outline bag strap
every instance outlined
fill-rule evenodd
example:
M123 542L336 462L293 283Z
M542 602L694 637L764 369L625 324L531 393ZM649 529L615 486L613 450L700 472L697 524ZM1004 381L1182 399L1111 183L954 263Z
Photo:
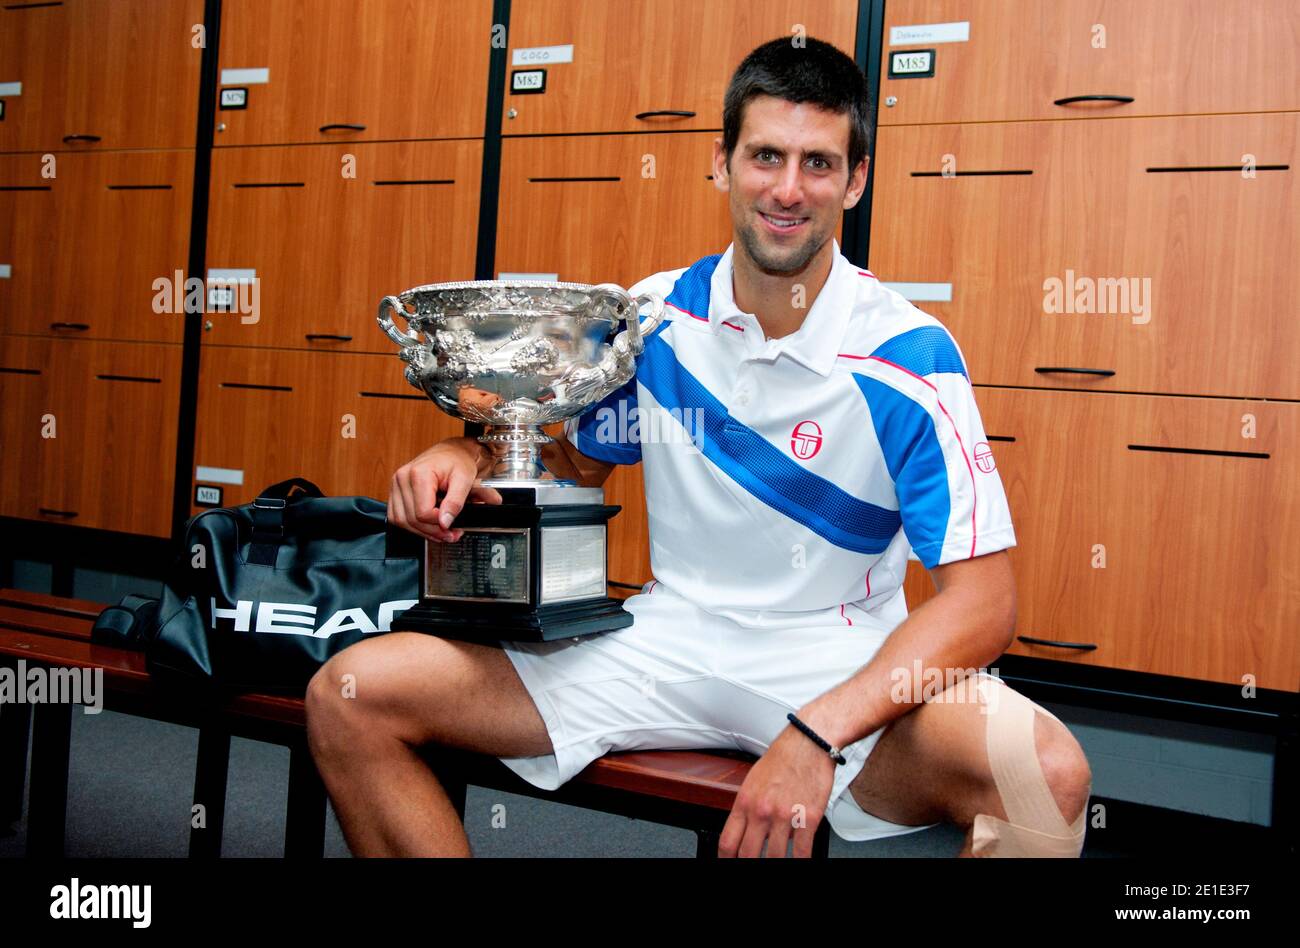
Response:
M315 484L303 478L296 477L268 486L255 500L250 511L253 522L253 534L247 563L273 567L276 563L278 550L284 536L284 512L288 504L304 496L320 498L326 496Z

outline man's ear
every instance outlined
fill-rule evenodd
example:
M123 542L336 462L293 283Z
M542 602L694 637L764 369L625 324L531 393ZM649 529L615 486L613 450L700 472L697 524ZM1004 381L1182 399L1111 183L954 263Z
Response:
M715 138L714 143L713 168L713 181L715 188L723 192L729 192L729 176L722 138Z
M850 176L843 204L845 210L853 208L860 200L865 190L867 178L867 172L870 159L864 157Z

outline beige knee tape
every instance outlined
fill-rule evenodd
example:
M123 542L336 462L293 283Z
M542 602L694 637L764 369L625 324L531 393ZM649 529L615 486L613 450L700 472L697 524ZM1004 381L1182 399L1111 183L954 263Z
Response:
M1066 823L1043 775L1035 744L1034 730L1035 712L1040 710L1059 723L1058 718L1012 689L981 675L977 686L988 720L986 731L990 766L1008 819L1004 820L983 813L974 818L972 854L986 857L1078 857L1081 853L1085 831L1086 803L1072 826Z

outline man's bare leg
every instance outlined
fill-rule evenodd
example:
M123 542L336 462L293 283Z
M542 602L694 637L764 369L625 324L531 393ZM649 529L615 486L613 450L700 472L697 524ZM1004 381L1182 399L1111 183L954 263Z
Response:
M523 757L552 753L552 746L544 723L507 655L500 649L415 633L392 633L360 642L329 660L309 683L306 702L309 745L335 809L353 855L469 856L466 833L447 794L416 749L429 742L498 756Z
M894 720L886 729L850 789L859 805L874 816L904 825L922 825L949 821L968 830L959 857L971 857L974 816L984 814L1007 819L987 755L987 717L970 697L969 685L959 682L952 687L963 700L944 700L944 693ZM1066 727L1037 711L1034 723L1035 744L1043 774L1065 822L1073 823L1087 802L1092 776L1081 747Z

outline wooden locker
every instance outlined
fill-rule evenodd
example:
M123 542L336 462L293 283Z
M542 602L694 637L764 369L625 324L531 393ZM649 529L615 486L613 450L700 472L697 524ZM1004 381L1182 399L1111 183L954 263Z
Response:
M503 143L496 260L497 272L556 273L560 280L591 283L614 282L627 287L653 273L686 266L703 256L724 251L730 240L731 229L726 195L718 190L711 179L714 134L552 137L507 140Z
M1113 121L947 125L882 128L876 161L870 268L884 281L951 285L951 301L918 300L916 305L947 323L966 356L976 383L1290 399L1300 398L1300 333L1295 318L1300 282L1292 263L1300 254L1294 222L1300 215L1295 169L1300 163L1300 113L1119 119ZM1244 174L1243 154L1253 156L1254 169Z
M0 156L0 210L11 210L10 227L0 227L0 261L9 265L9 279L0 280L0 324L6 332L53 334L62 337L178 342L183 338L182 300L170 289L184 282L189 243L194 152L181 150Z
M1300 7L1290 0L1074 0L1002 0L973 3L968 0L889 0L885 7L878 124L882 125L1087 118L1292 110L1300 108L1300 70L1295 53L1296 36L1300 33ZM890 74L892 52L933 50L933 76ZM934 26L966 24L968 38L963 40ZM1118 98L1057 103L1061 99L1098 95Z
M388 355L311 354L320 367L313 375L318 386L322 386L333 408L330 448L325 455L324 480L333 486L334 493L370 496L388 502L391 480L397 469L439 441L464 435L464 423L437 408L427 395L410 385L404 378L405 365L395 353Z
M1300 620L1300 509L1293 486L1300 481L1300 405L1261 401L980 388L977 397L1015 523L1017 546L1010 552L1017 578L1019 609L1015 654L1241 685L1249 674L1260 687L1295 691L1300 680L1300 646L1293 632ZM1067 644L1034 644L1021 636Z
M493 40L491 0L299 0L223 0L216 141L217 146L472 137L483 135L489 60ZM221 109L222 91L246 89L244 107ZM253 74L251 82L247 70L265 70L265 79Z
M202 348L196 425L195 484L218 486L222 492L220 507L251 502L261 489L295 475L310 478L319 471L320 434L328 417L328 406L312 397L308 353L264 348L239 348L206 346Z
M508 82L502 121L503 134L721 129L724 91L733 71L752 49L773 38L809 36L832 43L852 56L859 8L856 0L820 0L812 4L798 0L621 0L593 4L584 0L513 0L509 36L510 72L545 68L545 90L539 94L513 94ZM542 51L571 45L571 62Z
M482 152L481 140L233 149L214 151L207 256L210 277L216 269L254 270L257 278L257 310L242 312L210 313L205 320L204 344L269 346L388 353L397 351L374 321L381 298L422 284L474 278Z
M63 190L71 185L69 179L47 178L50 162L44 155L32 154L0 155L0 269L0 332L51 332L50 323L65 319L57 308L52 284L59 246L59 210Z
M52 340L48 366L49 386L42 422L41 464L37 470L38 484L36 509L29 515L38 520L82 526L97 526L87 514L82 497L89 403L87 392L95 343L87 340Z
M86 373L74 379L71 395L83 401L84 427L79 434L81 471L76 524L129 533L163 537L171 535L182 351L179 345L78 341L70 346L87 348Z
M395 470L438 441L463 434L463 423L438 410L430 400L404 381L404 365L398 357L253 348L205 347L202 354L195 458L197 483L223 487L222 506L252 502L262 488L293 476L307 477L329 495L363 495L386 501ZM232 471L242 483L228 483Z
M608 545L608 577L612 581L641 586L652 578L650 558L649 527L645 497L643 467L639 464L617 466L604 485L606 503L621 506L622 510L609 522ZM618 598L625 598L636 594L636 590L614 588L608 593Z
M46 471L48 439L41 436L52 403L51 350L56 344L53 340L43 337L0 335L0 515L14 517L34 517L40 502L41 484Z
M22 82L21 95L6 98L4 121L0 121L0 150L75 150L194 147L200 67L204 42L203 0L62 0L48 3L7 4L0 11L1 82Z
M4 116L0 123L0 152L63 147L62 136L69 133L66 124L68 66L63 52L68 48L70 23L73 17L68 3L54 5L0 5L0 82L7 87L3 100Z

